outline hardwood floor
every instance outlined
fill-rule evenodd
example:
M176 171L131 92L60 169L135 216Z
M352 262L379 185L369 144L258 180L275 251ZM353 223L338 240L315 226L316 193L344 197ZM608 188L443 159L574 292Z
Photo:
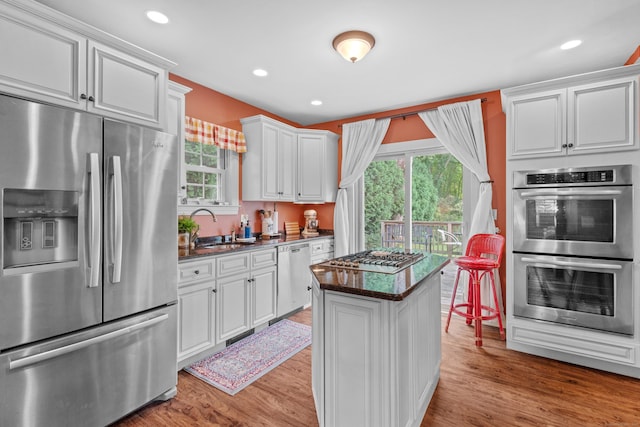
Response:
M454 316L448 334L443 333L441 377L431 403L421 425L431 427L454 426L640 426L640 380L581 367L507 350L495 328L485 327L483 331L484 344L482 348L475 348L473 328L466 326L462 319ZM178 396L167 402L151 404L113 425L120 427L162 426L318 426L311 389L311 348L308 347L236 395L230 396L181 370L178 380ZM306 309L290 319L311 325L311 311Z

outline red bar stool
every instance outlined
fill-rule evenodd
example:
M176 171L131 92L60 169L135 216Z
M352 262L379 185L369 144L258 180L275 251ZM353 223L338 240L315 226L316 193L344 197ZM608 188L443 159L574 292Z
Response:
M482 321L497 318L499 326L501 339L505 338L504 328L496 291L493 271L500 267L505 241L504 236L496 234L476 234L469 239L464 256L452 260L458 267L453 290L451 302L445 329L447 333L451 318L453 312L466 318L467 326L474 322L476 337L476 346L482 346ZM455 304L455 300L460 274L463 270L469 274L467 302ZM486 305L482 305L480 287L482 279L488 272L490 279L490 283L495 309ZM490 314L482 315L483 310Z

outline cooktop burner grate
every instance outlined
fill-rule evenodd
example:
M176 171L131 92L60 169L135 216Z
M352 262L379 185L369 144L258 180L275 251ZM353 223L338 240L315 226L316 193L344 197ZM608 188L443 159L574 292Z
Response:
M333 267L340 268L387 273L394 273L409 265L423 258L423 253L406 253L399 250L380 249L369 250L333 259L322 264Z

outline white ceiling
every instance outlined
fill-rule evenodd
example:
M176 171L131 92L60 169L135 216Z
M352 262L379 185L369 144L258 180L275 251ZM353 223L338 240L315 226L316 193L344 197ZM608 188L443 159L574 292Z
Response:
M42 3L178 63L173 73L303 125L313 124L424 103L622 65L640 44L640 0L271 0L37 0ZM330 43L337 34L350 29L369 31L376 39L376 45L367 57L355 64L347 62L334 51ZM162 11L170 18L170 23L163 26L148 21L144 12L151 9ZM572 51L560 51L559 44L578 37L584 43ZM269 77L259 78L251 75L254 68L268 69ZM309 103L316 98L324 104L316 108Z

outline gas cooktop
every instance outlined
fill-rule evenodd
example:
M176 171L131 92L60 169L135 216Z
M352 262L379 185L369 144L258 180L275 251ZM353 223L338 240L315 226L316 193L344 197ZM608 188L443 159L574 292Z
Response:
M410 252L406 253L398 249L377 249L375 250L369 250L333 259L322 263L323 266L328 266L336 268L392 274L399 271L423 258L423 253L414 253Z

